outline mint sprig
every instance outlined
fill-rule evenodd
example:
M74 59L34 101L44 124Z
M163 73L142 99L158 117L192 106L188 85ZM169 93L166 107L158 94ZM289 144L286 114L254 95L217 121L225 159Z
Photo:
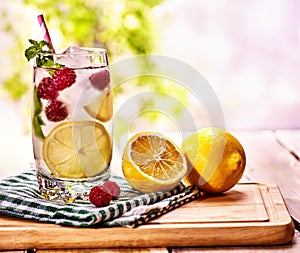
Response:
M55 63L53 59L53 51L51 50L48 42L44 40L40 41L29 39L31 46L26 49L25 52L25 57L26 57L28 61L34 59L36 60L36 64L38 67L51 68L60 68L64 66L61 64Z
M53 53L54 53L50 48L48 42L44 41L38 41L29 39L31 46L25 50L25 56L28 61L35 59L37 67L41 67L46 68L50 75L54 74L54 69L59 69L63 67L63 65L54 62ZM33 104L34 108L32 122L33 131L37 137L43 140L45 137L42 130L42 126L46 124L42 120L41 114L43 107L41 100L37 92L37 86L34 86L33 97Z
M45 124L42 119L40 115L42 111L42 103L37 93L37 88L38 87L34 86L33 95L33 99L34 113L32 121L32 124L35 135L41 139L44 139L45 137L42 130L41 126Z
M54 52L51 50L48 42L44 40L40 41L32 40L34 39L29 39L31 46L25 50L25 56L28 61L35 59L36 66L45 68L52 76L56 69L61 69L64 65L54 62L54 58L53 56ZM37 87L35 84L33 94L33 103L34 109L33 113L32 124L33 130L36 136L42 140L45 138L41 127L45 124L41 116L41 114L43 109L43 105L39 96L37 92Z

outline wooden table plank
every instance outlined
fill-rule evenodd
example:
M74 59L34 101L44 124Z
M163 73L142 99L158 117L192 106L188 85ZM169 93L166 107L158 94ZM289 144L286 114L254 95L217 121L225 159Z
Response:
M56 249L58 250L51 249L47 250L36 250L36 253L130 253L134 252L141 253L168 253L168 250L165 248L136 248L132 249L128 248L121 248L117 249L72 249L64 250Z
M281 145L286 149L294 156L297 161L300 161L300 130L276 130L275 133L276 138L280 145Z
M279 133L271 131L241 131L234 134L241 142L245 149L247 160L245 173L247 177L254 181L268 183L274 183L278 185L281 191L290 213L295 220L299 223L300 221L300 193L299 195L300 187L300 162L290 152L289 148L288 148L277 140ZM296 140L300 140L300 132L293 132L290 132L290 138L285 140L284 143L291 143L289 147L296 151L296 147L299 147ZM295 133L298 138L293 138L293 133ZM294 144L290 141L294 139L295 140Z
M22 250L19 250L15 251L0 251L0 253L27 253L27 251Z
M191 252L195 253L199 252L204 253L229 253L227 252L234 253L286 253L284 252L293 253L299 253L300 251L300 232L297 232L294 237L292 244L280 246L270 246L248 247L220 247L206 248L202 247L192 248L174 248L172 249L172 253L191 253Z
M293 129L295 130L277 130L275 133L276 139L281 146L289 151L290 154L295 158L294 162L290 165L297 168L299 168L300 158L300 130ZM295 225L297 230L300 231L300 215L299 210L297 205L296 205L288 199L286 201L289 206L289 210L293 215ZM294 178L297 180L298 186L298 191L297 193L300 191L300 178ZM300 194L295 194L297 196Z

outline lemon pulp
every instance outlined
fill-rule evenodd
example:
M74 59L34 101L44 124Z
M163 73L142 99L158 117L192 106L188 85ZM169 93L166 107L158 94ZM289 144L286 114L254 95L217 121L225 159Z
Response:
M113 114L112 94L111 93L108 89L104 89L98 96L94 98L90 104L86 105L83 107L88 114L92 117L102 122L106 122L110 120Z
M137 134L128 141L124 151L122 162L122 167L123 173L129 184L134 188L142 192L147 193L166 190L170 190L178 184L187 171L186 159L181 153L175 144L161 135L153 133L147 133L143 132Z
M42 151L44 160L50 171L56 176L64 178L75 178L73 179L82 178L93 177L99 174L109 166L112 154L112 146L109 134L108 133L103 125L95 121L69 121L57 125L46 137L43 143Z

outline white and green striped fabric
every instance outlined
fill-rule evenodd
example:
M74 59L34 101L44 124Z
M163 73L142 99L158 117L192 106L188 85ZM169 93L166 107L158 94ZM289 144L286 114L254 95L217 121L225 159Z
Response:
M198 197L201 193L193 187L186 187L179 185L171 191L148 194L142 194L129 186L124 178L117 176L112 176L111 180L117 182L122 190L120 196L107 207L97 208L87 201L79 201L71 204L67 204L62 201L49 201L44 199L39 193L34 169L29 169L18 175L0 181L0 214L21 218L63 225L86 227L91 226L113 226L136 227L153 219Z

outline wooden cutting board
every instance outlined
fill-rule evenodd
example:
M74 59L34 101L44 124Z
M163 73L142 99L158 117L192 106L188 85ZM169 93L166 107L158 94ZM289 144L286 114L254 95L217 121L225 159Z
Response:
M229 191L221 195L209 197L201 197L154 220L137 228L125 228L121 227L107 228L87 228L67 227L0 216L0 250L33 249L94 248L133 247L174 247L197 246L240 245L268 245L285 244L291 242L294 234L294 227L277 185L265 184L246 183L237 185Z

